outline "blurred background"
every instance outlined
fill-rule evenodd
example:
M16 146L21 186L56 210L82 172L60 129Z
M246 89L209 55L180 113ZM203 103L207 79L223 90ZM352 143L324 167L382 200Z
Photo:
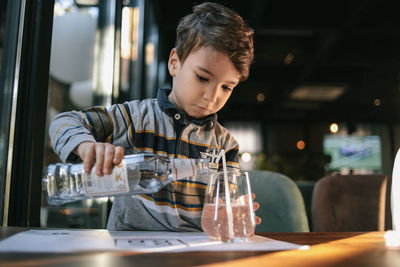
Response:
M219 2L238 12L255 31L255 61L251 68L249 79L236 88L227 104L218 114L219 121L238 139L240 145L241 167L246 170L270 170L286 175L297 183L302 191L309 212L313 184L327 174L391 174L394 156L400 146L400 22L398 18L398 3L394 1L339 1L235 0ZM51 30L43 33L49 41L48 63L43 70L49 88L36 93L47 100L46 109L40 113L46 118L37 141L44 149L38 154L43 161L35 159L40 168L59 160L50 147L47 131L49 122L60 112L97 105L109 105L135 99L142 99L156 96L158 88L172 86L167 69L167 62L170 50L174 47L176 26L180 18L191 12L192 6L204 1L172 0L57 0L49 2L54 6L48 13ZM104 228L112 199L98 199L50 208L44 200L40 201L40 226L52 227ZM12 174L7 175L10 140L13 119L12 115L13 97L3 99L9 110L2 114L2 125L6 125L0 136L0 146L4 160L0 168L4 176L2 183L3 189L7 190L7 179L12 179ZM3 32L7 22L5 12L12 1L2 1ZM27 7L37 14L37 7ZM12 114L5 119L3 114Z

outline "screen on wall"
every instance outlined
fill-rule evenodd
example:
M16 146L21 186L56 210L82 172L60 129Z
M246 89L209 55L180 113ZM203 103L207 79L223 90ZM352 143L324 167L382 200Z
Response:
M331 158L328 164L328 169L333 170L339 170L345 168L353 170L356 169L379 170L382 168L381 149L381 142L379 136L359 136L349 135L345 136L333 135L325 135L323 141L324 154L328 155Z

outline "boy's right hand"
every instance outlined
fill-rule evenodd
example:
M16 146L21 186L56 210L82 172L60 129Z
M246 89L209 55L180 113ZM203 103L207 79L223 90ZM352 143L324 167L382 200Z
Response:
M122 160L124 156L124 149L120 146L115 146L111 144L107 143L93 142L83 142L77 146L74 152L76 154L82 159L84 167L84 171L89 174L93 166L95 163L95 174L101 176L105 174L111 174L114 165L118 165Z

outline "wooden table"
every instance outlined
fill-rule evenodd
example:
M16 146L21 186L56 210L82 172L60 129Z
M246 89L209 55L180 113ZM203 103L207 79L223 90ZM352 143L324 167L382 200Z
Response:
M342 232L338 233L259 233L257 234L275 239L299 244L310 245L309 250L297 250L274 252L197 252L175 253L152 253L146 254L122 252L93 252L71 253L0 253L0 266L93 266L97 267L110 266L116 267L127 266L138 266L142 267L155 266L159 267L170 266L176 267L191 266L263 266L274 267L287 266L294 267L299 266L303 267L324 266L344 266L352 267L361 266L394 267L400 266L400 250L389 250L385 248L383 232ZM0 240L14 234L28 229L29 228L3 227L0 231Z

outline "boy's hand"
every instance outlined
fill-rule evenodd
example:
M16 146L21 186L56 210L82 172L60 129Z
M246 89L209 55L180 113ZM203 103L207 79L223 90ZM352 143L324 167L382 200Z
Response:
M254 211L258 210L260 206L258 202L254 202L253 200L253 207ZM261 221L262 221L260 217L256 216L255 217L255 221L257 225L261 223ZM255 197L255 195L253 192L252 194L252 198L254 201Z
M74 152L76 154L82 159L84 167L84 171L89 174L93 166L95 163L95 171L96 175L102 176L105 174L111 174L114 165L119 164L122 160L124 155L124 151L122 147L113 145L108 143L92 142L83 142L77 146Z
M238 204L246 204L248 203L247 196L243 195L236 200ZM254 202L255 196L255 195L256 194L252 193L253 206L253 210L255 211L259 209L260 206L258 202ZM255 216L255 221L258 226L260 224L262 220L259 216ZM219 197L219 204L223 204L224 203Z

